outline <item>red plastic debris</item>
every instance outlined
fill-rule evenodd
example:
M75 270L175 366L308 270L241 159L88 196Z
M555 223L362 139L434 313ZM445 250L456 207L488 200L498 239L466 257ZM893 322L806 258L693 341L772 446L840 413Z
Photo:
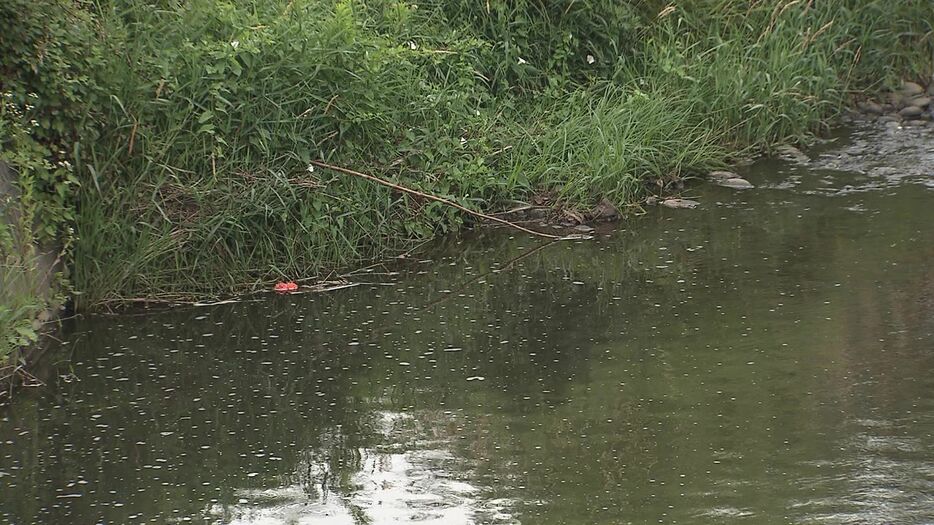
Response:
M293 281L287 282L278 282L273 289L277 292L283 293L298 290L299 286Z

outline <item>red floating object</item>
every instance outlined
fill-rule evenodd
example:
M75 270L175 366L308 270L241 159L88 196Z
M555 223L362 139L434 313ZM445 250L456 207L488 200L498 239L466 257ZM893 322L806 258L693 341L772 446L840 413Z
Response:
M293 281L287 282L278 282L273 289L277 292L289 292L298 290L299 286Z

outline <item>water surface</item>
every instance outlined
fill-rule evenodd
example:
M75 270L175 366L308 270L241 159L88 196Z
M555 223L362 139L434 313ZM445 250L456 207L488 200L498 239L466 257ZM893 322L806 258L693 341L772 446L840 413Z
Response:
M881 129L866 127L821 146L808 164L764 161L742 172L757 188L746 193L702 184L686 194L703 202L696 210L651 209L646 215L600 230L595 240L552 244L499 229L452 239L389 272L377 271L359 275L360 286L324 294L265 296L239 304L79 319L66 325L64 349L48 387L21 391L15 405L0 414L0 523L378 524L404 522L449 524L792 523L934 523L934 128Z

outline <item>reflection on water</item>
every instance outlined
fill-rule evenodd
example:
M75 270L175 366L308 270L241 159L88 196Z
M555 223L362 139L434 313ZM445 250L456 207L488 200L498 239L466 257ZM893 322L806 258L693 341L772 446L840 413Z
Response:
M325 448L305 452L296 467L294 484L264 489L246 489L238 492L240 497L235 505L212 504L206 514L218 522L236 525L254 525L290 523L331 525L382 522L416 522L430 524L515 523L506 509L507 501L485 499L480 496L484 491L467 481L455 478L453 473L463 470L463 460L444 448L445 440L438 440L407 449L397 445L352 451L335 465L331 458L334 449ZM417 427L407 424L413 418L401 413L385 413L382 424L386 437L415 443L420 437L412 431ZM345 472L353 473L350 477L343 477Z
M446 240L436 251L391 273L374 271L365 277L372 283L323 295L268 296L257 302L81 319L67 325L62 356L50 363L50 387L23 392L14 406L0 414L0 523L208 523L221 524L456 523L934 523L934 293L931 129L862 130L817 150L810 165L763 161L743 174L759 187L747 193L707 186L696 189L701 209L657 211L598 233L596 240L550 244L500 230Z

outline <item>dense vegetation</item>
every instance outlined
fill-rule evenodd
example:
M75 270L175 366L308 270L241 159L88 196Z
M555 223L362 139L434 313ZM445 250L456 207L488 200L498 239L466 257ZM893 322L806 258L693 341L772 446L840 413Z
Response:
M6 0L0 4L0 159L14 167L18 177L17 221L0 222L4 280L19 275L38 245L61 247L81 306L124 297L174 297L232 293L280 277L308 277L383 254L408 242L458 227L465 218L444 205L397 194L364 181L309 167L318 159L372 174L486 211L540 194L583 208L605 197L618 204L629 204L686 176L783 143L804 142L825 128L856 92L894 85L901 79L928 80L932 68L934 8L929 1L686 0L681 2L598 0L428 0L424 1L364 0ZM0 294L0 345L29 334L9 328L30 317L41 304Z

